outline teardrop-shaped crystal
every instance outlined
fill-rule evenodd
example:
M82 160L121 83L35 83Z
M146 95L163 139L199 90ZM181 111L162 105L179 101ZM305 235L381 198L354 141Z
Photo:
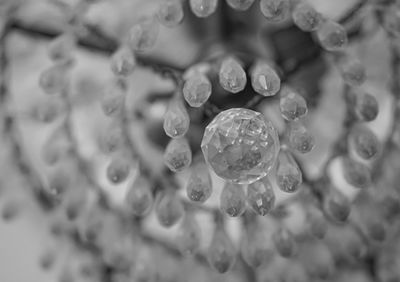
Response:
M208 260L210 264L214 269L220 273L225 273L230 270L235 262L236 258L236 251L233 243L226 233L221 227L217 227L214 233L213 238L209 247L207 254Z
M98 206L92 206L87 212L82 220L82 224L78 225L78 231L82 241L94 243L99 243L101 237L104 236L105 226L104 214Z
M177 242L180 252L184 255L194 255L198 250L200 246L200 237L201 231L199 226L194 216L188 213L184 218L178 232L176 243Z
M211 82L204 74L200 73L196 73L192 75L185 81L183 89L184 98L191 107L199 107L203 105L209 98L211 94L212 88Z
M289 121L295 121L299 119L304 117L307 114L308 110L307 104L304 98L299 94L295 91L291 90L289 90L284 93L282 93L280 100L280 110L283 118Z
M111 69L114 74L120 76L126 76L130 75L133 71L136 65L136 61L134 56L131 50L126 46L123 46L120 48L112 55L111 60Z
M274 257L274 251L266 242L268 238L265 233L258 224L254 223L246 227L246 231L243 234L241 241L241 253L243 258L248 265L255 268L259 267L264 266L271 262Z
M188 141L184 138L180 138L178 139L171 139L165 150L164 155L164 163L171 171L176 172L182 171L190 166L192 159L192 153Z
M327 20L321 24L317 31L317 36L322 47L328 51L341 51L347 46L348 40L346 29L341 25L331 20Z
M282 21L288 17L290 10L290 5L289 0L260 0L260 9L265 18L270 21L275 22Z
M243 186L231 183L226 183L221 193L220 198L220 207L223 212L232 217L237 217L243 214L246 208L246 197Z
M215 12L217 8L218 0L190 0L189 3L192 11L197 17L204 18L209 16Z
M310 234L319 239L323 239L325 236L327 232L328 226L323 214L319 211L311 214L308 219L309 222Z
M28 111L28 116L37 122L44 123L51 123L61 116L66 113L66 108L64 103L59 99L50 99L47 96L46 99L37 101L31 107Z
M167 191L162 194L159 199L156 205L155 209L157 218L160 224L165 227L170 227L177 223L181 219L184 214L184 210L182 202L174 192Z
M366 160L368 160L372 158L378 153L380 145L377 136L368 128L364 126L354 126L351 130L349 137L350 143L354 149L358 156Z
M108 166L106 171L107 177L110 182L114 184L119 184L125 181L127 178L130 172L131 167L130 164L130 160L127 158L123 156L119 155L115 155L111 160L111 161Z
M293 20L296 26L300 28L300 29L304 31L309 32L317 30L320 25L322 22L322 15L318 12L317 12L313 6L306 1L301 1L300 3L296 4L293 10L292 15Z
M266 176L264 178L253 183L248 185L247 194L247 202L252 209L259 215L263 216L270 212L273 208L275 203L275 195L272 186Z
M158 19L162 25L166 26L167 27L174 27L178 25L182 22L184 15L182 4L180 0L163 0L159 5L159 7L157 13Z
M101 106L103 113L107 116L116 116L120 115L123 111L125 106L126 96L126 90L123 86L118 83L113 83L107 87L106 88L101 99Z
M99 140L99 146L102 152L106 154L109 154L122 150L125 144L124 134L121 127L114 123L111 123L105 127L103 132L100 133Z
M375 120L379 112L379 105L377 99L372 95L368 93L360 92L356 94L356 99L354 107L354 111L356 115L359 120L369 122Z
M190 121L189 115L185 107L182 102L176 100L172 100L169 105L165 114L164 117L163 127L165 132L169 137L174 138L178 138L184 136L189 129Z
M41 152L41 156L45 164L50 166L54 165L60 161L64 157L68 154L70 147L68 140L63 131L57 130L51 134L43 145Z
M251 77L252 86L255 91L260 94L264 96L272 96L279 92L281 86L281 82L280 78L274 69L268 64L264 62L258 61L252 67L250 71Z
M72 52L74 51L76 43L76 39L73 34L69 33L65 33L58 36L51 41L48 48L48 53L50 58L55 61L64 61L71 60L72 58Z
M125 201L129 211L134 215L140 217L146 215L150 210L152 206L154 201L153 196L150 185L146 179L140 176L138 176L133 183L130 188L126 196Z
M272 236L272 240L274 244L276 249L281 256L285 258L288 258L294 255L296 248L296 244L294 240L293 236L290 231L286 228L284 227L280 227Z
M199 162L201 163L196 164L193 168L186 187L187 196L191 201L203 203L211 196L212 192L212 186L211 177L207 165L203 162Z
M131 27L128 34L128 43L133 52L144 52L148 51L155 45L159 32L159 22L152 17L146 17L140 19L136 24Z
M349 157L345 157L342 161L342 167L344 175L345 180L351 185L357 188L364 188L368 187L371 183L371 173L368 167L365 165L352 159Z
M76 187L75 185L69 189L66 194L63 198L63 204L67 218L70 220L74 220L80 216L83 212L84 211L86 206L87 206L88 195L87 191L88 190L81 186Z
M65 172L64 170L58 169L50 175L46 189L52 196L57 197L63 196L66 192L70 189L72 180L70 179L71 175L70 174Z
M240 62L236 58L232 57L227 57L222 61L219 72L219 81L221 86L227 91L233 93L237 93L241 91L245 88L247 81L246 74Z
M288 139L290 148L299 152L300 153L304 154L309 152L314 148L315 144L314 138L313 137L306 128L307 127L303 126L300 122L292 122L289 124L288 133Z
M251 5L256 1L254 0L226 0L227 4L232 8L239 11L244 11L249 9Z
M342 61L340 65L340 69L341 75L345 83L349 85L349 86L353 86L355 87L360 86L365 82L366 78L366 71L365 67L359 60L350 58L346 56L344 60Z
M346 221L349 216L351 209L350 202L340 191L333 187L331 187L329 191L329 193L326 197L325 202L325 211L326 209L328 215L333 219L339 222L343 222Z
M67 75L66 71L65 66L57 64L56 64L43 71L40 75L39 80L39 84L43 91L47 94L60 94L65 88L67 84Z
M290 152L281 150L278 156L276 175L277 183L279 188L283 191L288 193L292 193L297 191L302 183L302 173L295 160Z

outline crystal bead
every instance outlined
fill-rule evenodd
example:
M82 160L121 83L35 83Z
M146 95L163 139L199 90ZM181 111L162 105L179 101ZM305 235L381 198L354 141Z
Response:
M108 166L106 171L107 177L110 182L110 183L115 185L120 184L125 181L128 177L130 172L131 167L130 166L130 160L127 158L123 156L115 155L111 160L111 161Z
M127 194L125 199L128 209L133 215L138 216L143 216L149 212L152 206L154 201L150 185L144 177L138 176L133 183L130 188Z
M274 206L275 202L275 195L273 191L272 186L268 179L266 177L249 185L247 191L247 201L250 207L259 215L263 216L270 212Z
M186 80L184 85L183 90L184 97L187 103L192 107L199 107L203 105L207 101L211 94L212 86L210 80L203 74L199 73L195 73L190 77Z
M150 17L146 17L141 19L134 25L133 25L129 32L128 37L128 43L133 52L145 52L150 50L156 43L159 32L159 23L154 18Z
M243 233L241 244L241 254L245 262L252 267L255 268L266 266L274 260L275 252L272 247L265 242L268 240L268 236L261 226L261 225L255 222L248 225Z
M280 110L283 117L285 119L289 121L293 121L303 117L307 114L308 110L307 104L304 98L296 92L291 90L290 90L281 96L280 101Z
M340 51L344 49L347 45L348 41L347 32L343 26L333 21L329 20L321 25L317 31L317 36L319 40L321 45L325 50L330 51Z
M313 214L310 215L308 219L310 231L311 235L318 239L323 239L327 233L328 225L326 221L322 212L318 211Z
M294 255L296 248L296 244L294 238L292 234L289 230L284 227L280 227L272 236L272 239L274 243L275 247L277 251L282 257L287 258L288 258Z
M174 27L180 24L184 18L184 14L181 1L179 0L163 0L158 9L157 14L159 20L161 24L167 27Z
M373 158L378 153L380 146L379 141L376 135L368 128L364 126L354 126L351 131L349 137L350 144L357 154L357 155L366 160Z
M201 236L201 232L200 227L197 222L195 217L191 214L187 214L184 218L178 232L177 237L178 248L183 255L194 255L198 250L200 246Z
M196 16L200 18L204 18L209 16L215 12L217 8L218 0L190 0L189 2L191 10Z
M183 217L184 213L184 208L180 200L177 195L173 192L166 191L160 198L156 206L156 215L158 220L161 225L168 228L174 225Z
M188 141L184 138L177 139L172 139L167 146L165 150L164 157L164 161L167 166L171 171L176 172L181 171L189 167L191 163L192 159L192 153Z
M260 9L265 18L270 21L275 22L284 21L282 20L286 19L290 11L290 4L288 0L260 0Z
M115 116L119 116L123 112L125 105L127 93L125 88L117 83L113 83L110 85L105 89L100 102L102 110L105 115L110 117Z
M277 94L280 89L281 85L281 80L276 72L271 66L264 62L257 62L250 70L251 74L251 78L252 86L255 91L261 95L266 96L272 96Z
M333 187L330 187L329 193L325 199L324 208L329 216L333 219L339 222L343 222L346 221L349 216L351 209L350 203L349 201L340 191Z
M233 93L237 93L241 91L245 88L247 81L246 74L240 62L236 58L232 57L228 57L223 60L219 72L219 81L221 86L227 91Z
M211 196L212 192L212 184L211 177L208 171L208 168L206 164L202 162L203 163L196 164L193 168L186 187L187 196L191 201L203 203Z
M283 191L287 193L292 193L297 191L299 187L302 182L302 173L292 155L288 152L281 151L278 156L276 176L278 187Z
M371 172L369 168L365 165L352 159L349 157L345 157L342 161L344 177L347 182L351 185L357 188L367 188L371 183Z
M48 53L50 58L54 61L67 61L72 59L72 54L76 46L76 40L74 36L70 33L65 33L61 35L60 35L51 41L48 48Z
M367 76L365 67L361 62L356 59L353 59L346 57L342 63L341 62L340 69L341 75L345 83L349 85L350 86L356 87L362 85L365 81Z
M243 214L246 208L246 198L243 187L239 185L230 183L226 183L224 187L220 196L220 207L223 212L232 217L237 217Z
M260 113L251 110L240 108L234 108L222 112L216 116L212 122L206 128L201 145L204 156L207 162L216 174L227 181L242 184L248 184L253 182L266 176L275 162L280 148L278 135L272 124Z
M176 100L172 100L169 105L165 114L164 117L163 127L165 132L169 137L173 138L177 138L181 137L185 135L189 128L190 122L190 118L188 113L185 107L182 102Z
M46 94L61 94L61 93L64 89L66 87L67 83L66 75L67 75L65 67L62 65L56 64L45 70L40 74L39 81L39 85Z
M225 231L222 227L217 227L207 253L208 260L210 264L214 269L220 273L226 273L233 265L235 261L236 255L236 251L233 243L228 236Z
M300 153L304 154L309 152L314 148L315 144L314 138L313 137L306 128L307 127L303 126L300 122L291 122L289 126L288 135L289 142L289 146Z
M300 28L302 30L308 32L314 31L318 28L322 21L322 15L318 12L315 10L313 6L306 2L300 2L300 3L296 5L293 11L292 16L294 22L296 26Z
M110 65L112 71L115 75L122 76L127 76L132 73L136 65L136 60L132 52L128 47L124 46L120 48L112 55Z
M379 111L379 105L377 100L373 95L366 93L360 92L356 94L356 99L354 107L354 110L355 114L359 120L369 122L375 120L378 115Z

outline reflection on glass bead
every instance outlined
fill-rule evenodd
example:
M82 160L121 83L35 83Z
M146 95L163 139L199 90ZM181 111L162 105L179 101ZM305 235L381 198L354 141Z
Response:
M204 156L207 162L217 175L228 181L241 184L246 184L254 182L266 176L269 171L275 162L280 148L278 135L275 129L269 121L260 113L251 110L240 108L234 108L222 112L216 116L212 122L207 127L204 134L201 146Z
M180 0L164 0L159 4L159 8L157 12L158 19L160 23L167 27L174 27L178 25L182 22L184 15L182 4Z
M227 91L233 93L237 93L241 91L245 88L247 81L246 74L240 62L236 58L232 57L228 57L223 60L219 72L219 81L221 86Z
M237 217L243 214L246 208L246 198L244 188L239 185L231 183L226 183L221 193L220 198L220 207L222 211L231 217Z
M226 233L221 227L217 227L214 233L214 235L208 250L208 259L210 264L214 269L220 273L226 273L233 265L235 261L236 257L236 251L233 243Z
M248 185L247 194L247 201L250 207L259 215L263 216L270 212L273 208L275 203L275 195L272 186L266 176L264 178L253 183Z
M196 16L200 18L204 18L209 16L215 12L217 8L218 0L190 0L189 2L191 10Z
M182 171L190 166L192 159L192 153L188 141L184 138L180 138L178 139L171 139L165 150L164 157L164 163L171 171L176 172Z
M278 93L281 86L281 82L280 78L276 72L269 64L262 62L258 62L250 69L251 77L251 81L253 89L259 94L265 96L272 96Z

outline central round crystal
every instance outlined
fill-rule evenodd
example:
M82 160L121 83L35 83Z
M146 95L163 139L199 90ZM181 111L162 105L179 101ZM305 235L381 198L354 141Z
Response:
M242 184L250 184L266 176L269 171L275 162L280 148L278 135L272 124L260 113L251 110L240 108L234 108L222 112L216 116L212 122L206 128L201 145L204 156L207 162L212 168L216 174L227 181Z

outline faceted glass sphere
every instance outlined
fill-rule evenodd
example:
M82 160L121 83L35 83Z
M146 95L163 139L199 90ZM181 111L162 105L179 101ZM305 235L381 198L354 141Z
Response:
M241 184L250 184L266 176L269 171L276 161L280 147L278 135L272 124L260 113L251 110L240 108L234 108L222 112L216 116L212 122L206 128L201 145L204 156L207 162L217 175L229 182Z

